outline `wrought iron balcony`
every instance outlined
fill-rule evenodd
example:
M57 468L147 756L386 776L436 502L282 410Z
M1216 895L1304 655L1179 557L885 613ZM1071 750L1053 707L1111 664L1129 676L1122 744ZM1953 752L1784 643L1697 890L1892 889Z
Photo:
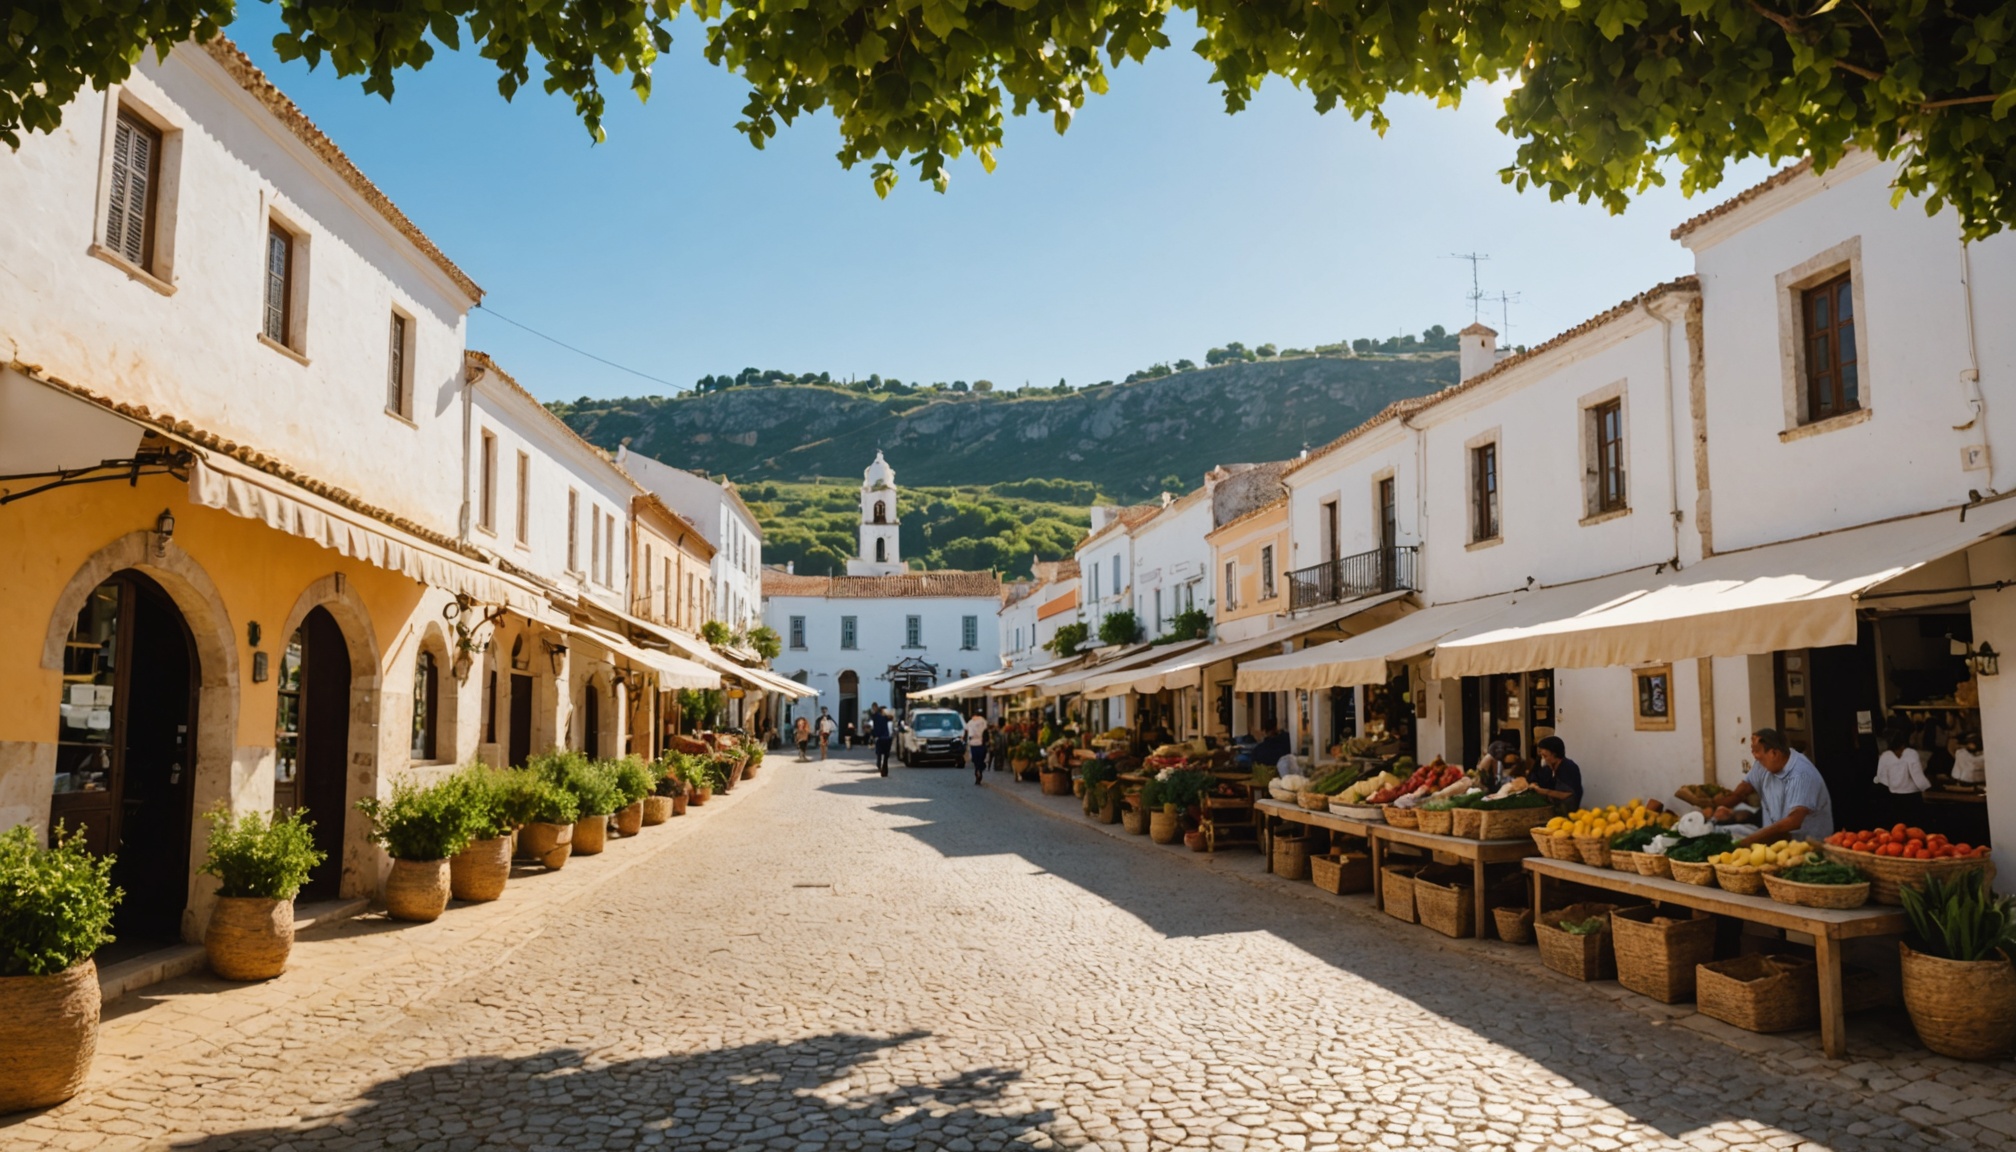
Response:
M1360 553L1289 572L1291 612L1381 593L1406 590L1418 590L1415 573L1417 549L1413 546L1394 546Z

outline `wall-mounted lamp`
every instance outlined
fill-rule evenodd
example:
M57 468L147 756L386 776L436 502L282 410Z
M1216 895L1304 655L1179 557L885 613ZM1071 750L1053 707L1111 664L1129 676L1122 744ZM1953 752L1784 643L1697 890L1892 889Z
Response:
M558 645L546 640L545 644L553 672L557 676L563 671L563 661L568 649L566 645Z
M164 556L175 531L176 520L171 510L164 509L157 518L154 530L154 553L157 558Z
M466 682L472 667L472 661L470 655L466 652L458 652L451 665L451 673L458 682Z
M1949 650L1952 655L1962 657L1972 672L1980 676L1993 676L1999 673L1999 654L1994 651L1989 643L1984 642L1977 648L1972 648L1966 641L1949 637Z

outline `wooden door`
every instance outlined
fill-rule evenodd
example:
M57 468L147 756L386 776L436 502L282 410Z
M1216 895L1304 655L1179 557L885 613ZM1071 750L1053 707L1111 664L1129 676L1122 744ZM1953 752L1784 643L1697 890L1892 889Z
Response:
M531 754L534 679L529 675L513 673L510 678L510 689L508 747L508 763L514 767L523 765Z
M315 824L314 837L317 848L325 854L325 859L312 873L299 898L306 900L329 900L339 896L345 824L349 814L347 777L349 746L351 672L348 648L339 626L327 611L319 607L309 613L302 627L305 656L301 715L301 767L297 790L298 801Z

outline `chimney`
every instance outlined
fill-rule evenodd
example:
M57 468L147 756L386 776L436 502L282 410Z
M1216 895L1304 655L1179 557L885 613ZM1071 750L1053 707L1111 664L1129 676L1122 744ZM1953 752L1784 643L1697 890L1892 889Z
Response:
M1465 382L1491 368L1497 361L1496 344L1497 332L1480 323L1474 322L1459 333L1459 347L1460 379Z
M1096 533L1103 529L1113 519L1117 512L1116 507L1105 505L1095 505L1089 509L1089 532Z
M787 574L795 574L795 561L787 560L785 567Z

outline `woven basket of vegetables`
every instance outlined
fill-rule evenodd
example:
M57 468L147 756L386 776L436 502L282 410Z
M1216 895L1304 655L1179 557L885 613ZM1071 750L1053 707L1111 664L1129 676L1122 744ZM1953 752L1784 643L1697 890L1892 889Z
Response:
M1609 866L1612 870L1629 873L1634 875L1641 874L1641 870L1637 862L1640 852L1612 847L1610 851Z
M1451 832L1453 817L1452 810L1445 808L1424 808L1418 809L1417 828L1421 831L1432 834L1447 835Z
M1296 804L1302 809L1321 812L1327 811L1329 804L1329 797L1325 794L1313 791L1303 790L1296 793Z
M1714 866L1718 885L1726 891L1744 895L1758 895L1764 891L1764 879L1767 873L1774 873L1778 870L1773 865L1741 865L1719 864Z
M1607 836L1575 836L1573 841L1583 863L1596 867L1607 867L1610 862L1610 850Z
M1481 839L1479 832L1485 814L1479 809L1466 807L1451 809L1452 821L1450 831L1451 835L1471 839Z
M1716 882L1716 866L1700 862L1689 862L1676 859L1668 856L1667 860L1672 878L1679 882L1699 886L1714 886Z
M1557 836L1541 828L1530 829L1530 834L1542 856L1549 859L1573 861L1579 862L1580 856L1571 837Z
M1637 854L1634 860L1641 875L1658 878L1668 878L1672 876L1671 863L1665 855L1647 852Z
M1797 906L1838 910L1860 907L1869 901L1872 886L1867 876L1852 866L1827 861L1805 863L1776 874L1764 874L1763 883L1773 900Z
M1545 824L1551 815L1551 809L1544 804L1536 807L1486 808L1479 810L1477 831L1473 835L1480 840L1516 839ZM1563 840L1564 844L1572 845L1571 841Z
M1407 829L1418 828L1418 813L1415 809L1403 808L1393 805L1386 805L1381 810L1386 823L1393 827Z
M1585 903L1547 912L1534 920L1534 929L1544 965L1551 970L1584 982L1612 979L1615 975L1615 958L1609 926L1609 913L1615 910L1615 904Z

